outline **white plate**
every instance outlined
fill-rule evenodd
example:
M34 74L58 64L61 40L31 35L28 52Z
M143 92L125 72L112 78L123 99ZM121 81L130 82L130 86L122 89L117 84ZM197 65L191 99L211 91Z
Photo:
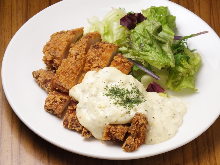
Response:
M36 15L23 25L15 35L9 44L4 56L2 67L2 80L5 93L8 100L14 111L21 120L32 130L37 134L46 140L60 147L75 153L98 158L113 159L133 159L146 157L166 152L181 146L191 141L205 131L218 117L220 113L220 103L219 99L220 87L220 51L219 53L220 42L219 38L213 30L202 20L193 13L174 3L162 0L104 0L65 0L45 9ZM183 35L199 32L205 30L209 30L208 34L196 37L190 40L190 47L196 48L202 57L203 65L198 76L197 86L200 92L192 95L180 96L188 103L188 111L184 118L183 124L176 136L165 142L154 145L142 145L137 151L130 153L123 152L119 146L94 140L85 140L77 133L64 129L62 125L62 121L44 111L44 101L46 97L46 93L39 88L32 77L32 71L46 67L42 61L43 56L42 51L43 45L49 40L49 36L55 32L79 27L87 25L87 18L93 16L97 16L101 17L114 7L120 7L124 8L128 11L139 11L153 5L158 6L162 5L168 6L172 14L176 16L176 21L179 33Z

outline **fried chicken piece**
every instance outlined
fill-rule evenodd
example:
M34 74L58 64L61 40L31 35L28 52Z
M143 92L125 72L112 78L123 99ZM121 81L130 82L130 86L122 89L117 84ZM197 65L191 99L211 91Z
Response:
M118 46L114 44L103 42L99 42L91 46L87 54L87 58L86 61L84 69L83 67L83 72L87 72L91 70L94 70L102 68L109 65L112 60L118 49Z
M65 92L63 93L68 93L68 92L73 86L77 84L78 77L79 77L83 68L85 59L84 57L80 57L82 58L78 60L76 60L72 58L68 58L63 60L55 75L53 82L53 88L57 90L58 91Z
M131 125L128 130L129 135L126 139L122 147L125 150L123 151L130 152L135 151L141 145L145 143L146 134L147 128L147 123L148 125L147 119L144 114L138 113L136 113L131 122Z
M125 74L128 74L131 70L133 66L133 63L128 60L127 58L123 57L123 55L121 54L117 54L114 58L110 65L110 67L115 67L119 70Z
M68 92L73 86L77 84L78 80L80 77L82 71L85 64L86 58L86 54L90 46L101 40L101 38L100 34L96 32L91 32L93 33L89 33L80 39L76 44L72 45L72 46L69 53L68 58L63 60L60 66L56 72L55 77L53 83L54 88L62 92Z
M48 69L52 70L54 69L56 70L60 65L62 60L67 56L69 48L71 43L75 43L76 41L82 37L83 33L83 28L79 28L75 29L66 31L62 31L55 33L52 35L51 35L50 39L44 47L43 50L44 55L43 60L46 65Z
M40 70L34 71L32 73L33 77L39 86L43 89L48 93L52 91L53 91L52 82L53 79L55 74L54 72L42 69L38 69Z
M98 70L103 68L109 65L112 60L118 49L118 46L114 44L103 42L98 42L90 47L86 56L87 56L84 68L83 69L81 76L79 79L78 83L80 83L84 77L85 74L89 71L94 70Z
M64 117L63 123L64 127L69 129L74 130L78 132L81 132L83 128L83 127L79 122L76 115L76 108L77 102L71 100L70 104L68 105L66 113Z
M51 91L53 92L49 92L48 97L46 98L44 107L46 111L57 116L57 117L61 118L64 112L70 101L70 96L69 96L66 94L61 93L56 91Z
M91 132L84 127L83 128L83 129L81 133L83 137L88 138L92 137L92 136Z
M129 126L127 125L122 125L118 124L120 125L108 125L104 128L103 135L103 140L108 140L119 141L123 141L127 132L128 132Z
M78 56L78 54L86 54L91 45L95 44L96 42L100 42L101 40L101 35L97 32L90 32L92 33L88 33L84 36L77 42L75 44L71 44L71 47L69 51L68 57L72 57L74 58Z
M66 114L65 114L63 122L63 126L68 129L73 130L74 130L80 133L86 138L88 138L92 136L92 134L84 127L80 124L77 118L76 113L76 108L77 102L73 100L71 100L67 108Z

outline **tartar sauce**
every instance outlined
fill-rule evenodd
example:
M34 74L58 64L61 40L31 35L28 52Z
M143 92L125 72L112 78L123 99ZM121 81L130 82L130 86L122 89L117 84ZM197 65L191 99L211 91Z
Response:
M70 95L79 102L77 105L76 114L80 124L89 130L95 138L102 139L104 127L109 124L128 124L137 112L146 115L148 122L148 127L146 139L146 144L155 144L166 140L174 136L182 123L183 117L186 111L186 106L180 99L164 97L157 93L153 92L147 92L142 84L131 75L127 75L113 67L106 67L98 71L91 71L87 72L82 82L72 88L69 92Z

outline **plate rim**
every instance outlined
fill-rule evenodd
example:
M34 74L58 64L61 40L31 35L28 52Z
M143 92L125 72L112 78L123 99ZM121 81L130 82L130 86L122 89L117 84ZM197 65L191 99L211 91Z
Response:
M43 13L47 11L47 9L55 6L61 3L65 3L65 1L61 1L45 8L37 13L25 22L17 31L11 39L6 48L5 51L2 61L1 74L2 84L3 90L5 94L7 100L12 109L15 113L18 118L32 131L37 135L42 138L48 142L65 150L74 153L85 156L90 157L101 159L116 160L126 160L144 158L149 157L163 153L165 153L180 147L190 142L195 139L203 133L216 121L220 114L220 110L218 116L211 122L206 127L200 134L195 135L190 139L174 147L166 148L167 149L162 149L159 151L149 155L146 155L142 154L137 156L133 156L129 154L125 157L119 158L120 157L115 158L111 156L100 156L96 154L83 152L76 150L73 149L71 150L67 148L52 140L47 138L44 134L39 132L36 128L32 127L23 117L23 116L19 114L19 112L13 102L10 98L10 95L7 90L5 83L6 82L4 74L6 74L5 70L6 70L6 64L7 53L9 49L13 43L14 39L22 28L27 24L34 18ZM173 4L189 12L195 16L199 19L211 29L208 30L212 30L213 34L220 40L220 39L216 32L214 31L212 27L207 24L204 20L191 11L178 4L174 2L168 1L165 2L168 4ZM162 0L157 0L160 1Z

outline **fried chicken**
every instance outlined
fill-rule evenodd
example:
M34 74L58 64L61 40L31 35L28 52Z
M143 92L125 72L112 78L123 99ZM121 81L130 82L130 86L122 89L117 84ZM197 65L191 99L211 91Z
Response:
M77 102L72 100L71 101L67 108L66 114L64 115L63 126L66 128L77 131L77 132L81 132L83 128L83 127L79 122L76 115L76 108Z
M98 70L103 68L109 65L112 60L118 49L118 47L114 44L103 42L98 42L90 47L86 56L87 57L86 60L85 65L84 67L81 75L78 82L79 83L81 82L87 72L93 70Z
M123 142L122 149L127 152L131 152L137 150L140 145L145 143L146 134L147 130L147 121L146 116L140 113L136 113L132 120L131 121L130 126L127 124L108 125L104 128L103 135L103 140L115 141L119 141Z
M86 137L87 138L91 137L92 135L87 129L80 124L77 118L76 113L76 108L77 102L73 100L71 100L69 105L68 105L66 113L64 117L63 124L64 127L71 130L74 130L82 134L82 136Z
M128 132L129 134L124 143L122 147L126 152L131 152L137 150L140 146L141 145L145 143L146 134L147 130L147 123L148 125L147 119L144 114L138 113L136 113L131 122L131 126L129 127Z
M115 67L119 70L125 74L131 73L130 72L133 66L133 63L132 63L126 58L122 56L124 55L120 54L116 54L114 58L110 65L110 67Z
M82 136L86 138L90 138L92 136L91 132L84 127L83 128L83 129L81 133Z
M71 98L66 94L55 91L51 91L53 92L49 92L48 97L46 98L44 107L46 111L60 118L62 117L65 110L69 103Z
M125 136L128 131L129 127L128 125L123 125L119 124L117 125L108 125L104 128L103 135L103 140L107 140L120 141L124 141Z
M74 100L67 94L73 86L81 82L87 72L93 70L98 70L108 66L115 67L125 74L128 74L133 66L133 64L121 54L116 55L118 48L116 45L110 43L102 42L100 34L96 32L89 33L82 37L83 33L83 28L80 28L71 30L58 32L52 35L49 42L45 45L43 50L44 54L43 60L46 65L48 70L41 69L33 72L33 76L38 85L48 93L48 97L46 98L44 107L46 111L60 118L64 116L63 125L66 128L81 133L86 139L92 136L91 132L81 125L76 114L77 101ZM124 151L129 152L135 151L139 146L145 142L147 127L147 119L143 114L137 113L133 118L129 124L118 124L116 125L110 124L105 127L103 133L103 140L119 141L123 143L122 147Z
M52 82L55 74L54 72L42 69L35 71L32 72L32 74L33 76L38 85L48 93L52 91L53 91Z
M97 32L90 32L92 33L88 33L80 39L77 43L73 44L72 43L69 51L68 57L72 57L73 58L78 57L79 54L84 54L84 55L88 52L88 48L89 49L91 45L95 44L96 42L100 42L101 40L101 35Z
M99 33L93 32L91 33L89 33L80 39L77 43L72 45L69 52L68 58L64 59L56 72L55 77L53 83L54 88L59 91L64 92L68 92L73 86L77 84L79 78L84 67L86 59L86 54L90 46L101 40L101 37Z
M75 43L76 41L82 37L83 33L83 28L79 28L75 29L66 31L62 31L55 33L52 35L51 35L50 39L44 47L43 49L44 57L43 55L43 60L49 70L56 70L60 65L62 60L67 56L69 48L71 43Z

